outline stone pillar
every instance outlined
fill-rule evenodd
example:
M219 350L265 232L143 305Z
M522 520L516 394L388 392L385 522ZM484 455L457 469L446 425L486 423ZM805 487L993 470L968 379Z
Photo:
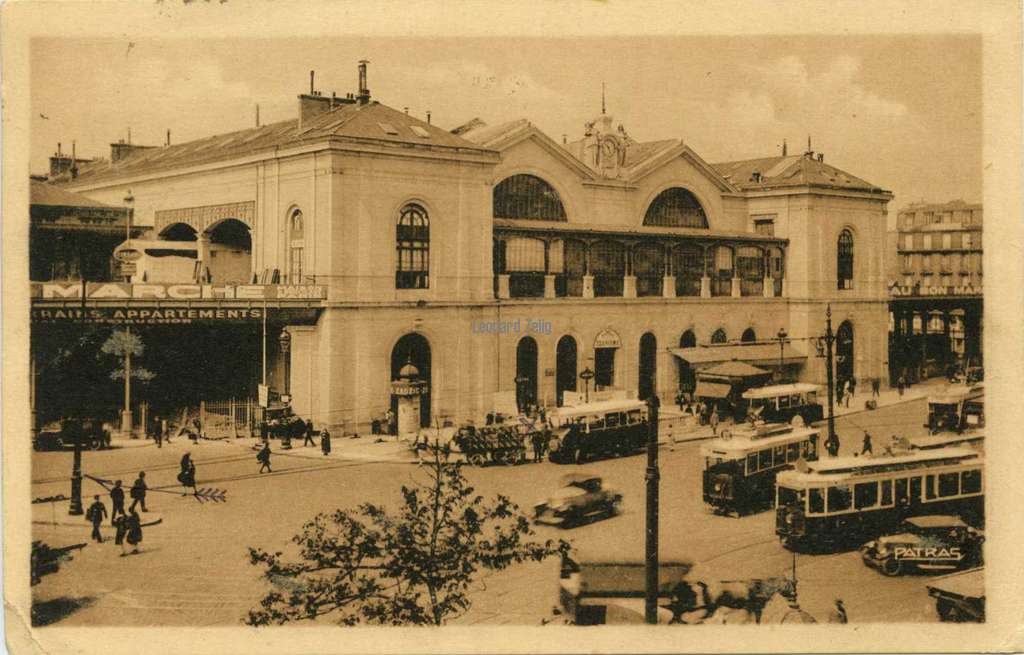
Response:
M413 395L400 396L398 403L398 436L407 438L415 436L418 432L420 428L420 395Z
M594 277L591 275L583 275L583 281L582 298L594 298Z
M774 298L774 282L773 277L767 276L763 278L763 296L766 298Z
M701 278L701 283L700 298L711 298L711 281L710 277L706 275Z
M731 297L736 298L741 297L741 278L734 276L731 281L732 284L731 289Z
M556 298L556 285L555 287L556 276L552 274L545 275L544 288L544 298L549 299Z
M636 283L636 275L625 275L623 281L623 298L637 298Z
M663 277L663 297L668 298L676 298L675 276L671 275L667 275Z
M510 287L509 282L510 278L509 274L498 274L498 299L506 299L510 298Z

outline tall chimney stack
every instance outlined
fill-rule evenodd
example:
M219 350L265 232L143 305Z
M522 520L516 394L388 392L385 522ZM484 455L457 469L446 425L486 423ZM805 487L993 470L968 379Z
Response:
M358 100L360 104L368 104L370 97L370 91L367 82L367 64L371 62L367 60L360 60L358 65L359 81Z
M315 95L315 85L314 87L315 71L310 69L310 90L309 95Z
M431 124L431 111L428 110L426 113L426 122L429 124L427 125Z
M260 110L258 102L256 105L255 111L256 127L260 127Z
M169 128L167 131L167 141L166 145L171 145L171 131Z

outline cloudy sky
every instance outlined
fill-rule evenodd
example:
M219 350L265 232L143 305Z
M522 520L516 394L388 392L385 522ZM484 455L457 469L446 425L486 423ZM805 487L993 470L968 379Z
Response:
M31 47L32 172L43 172L59 140L67 151L74 139L80 156L109 156L109 143L125 137L130 127L133 143L162 144L169 128L175 143L254 125L255 104L259 103L262 123L294 118L297 94L308 90L308 70L317 70L317 88L325 94L355 92L357 60L370 59L369 83L374 99L420 116L430 109L436 124L450 128L478 116L490 123L526 117L555 139L580 137L584 121L599 113L602 80L606 85L608 110L639 141L680 137L709 162L777 155L785 138L792 153L806 147L807 136L830 163L895 192L894 209L913 201L981 200L982 162L981 40L970 36L833 36L581 38L563 39L461 38L457 39L379 38L240 40L34 40Z

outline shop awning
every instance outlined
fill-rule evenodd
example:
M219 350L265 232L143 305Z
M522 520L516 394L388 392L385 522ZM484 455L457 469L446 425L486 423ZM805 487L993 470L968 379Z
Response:
M701 375L705 375L739 379L769 375L770 371L739 361L731 361L722 363L701 371Z
M724 362L737 361L756 366L778 367L780 359L779 344L759 343L752 344L705 345L687 348L671 348L670 352L698 371ZM792 344L786 343L781 356L783 364L799 364L805 362L806 354L798 350Z
M731 385L723 383L710 382L706 381L698 381L694 395L696 398L727 398L731 390Z

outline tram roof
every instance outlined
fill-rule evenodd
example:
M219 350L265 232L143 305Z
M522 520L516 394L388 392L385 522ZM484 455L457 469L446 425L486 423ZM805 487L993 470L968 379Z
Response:
M795 470L780 472L777 481L782 482L840 481L868 474L917 469L922 469L947 463L958 463L962 461L974 459L980 463L984 459L978 451L968 448L959 448L952 447L926 450L916 450L903 454L874 457L839 457L807 462L807 472Z
M729 439L718 438L703 445L701 449L702 455L707 456L722 452L733 455L762 450L766 448L805 440L809 435L820 433L817 428L796 428L791 427L783 432L758 437L754 432L746 432L735 434Z
M982 398L984 393L984 384L977 384L975 385L950 385L940 392L932 395L928 395L928 402L935 404L951 404L960 402L966 399Z
M745 399L758 399L778 396L821 391L820 385L806 383L791 383L793 384L772 385L754 388L745 391L741 396Z

